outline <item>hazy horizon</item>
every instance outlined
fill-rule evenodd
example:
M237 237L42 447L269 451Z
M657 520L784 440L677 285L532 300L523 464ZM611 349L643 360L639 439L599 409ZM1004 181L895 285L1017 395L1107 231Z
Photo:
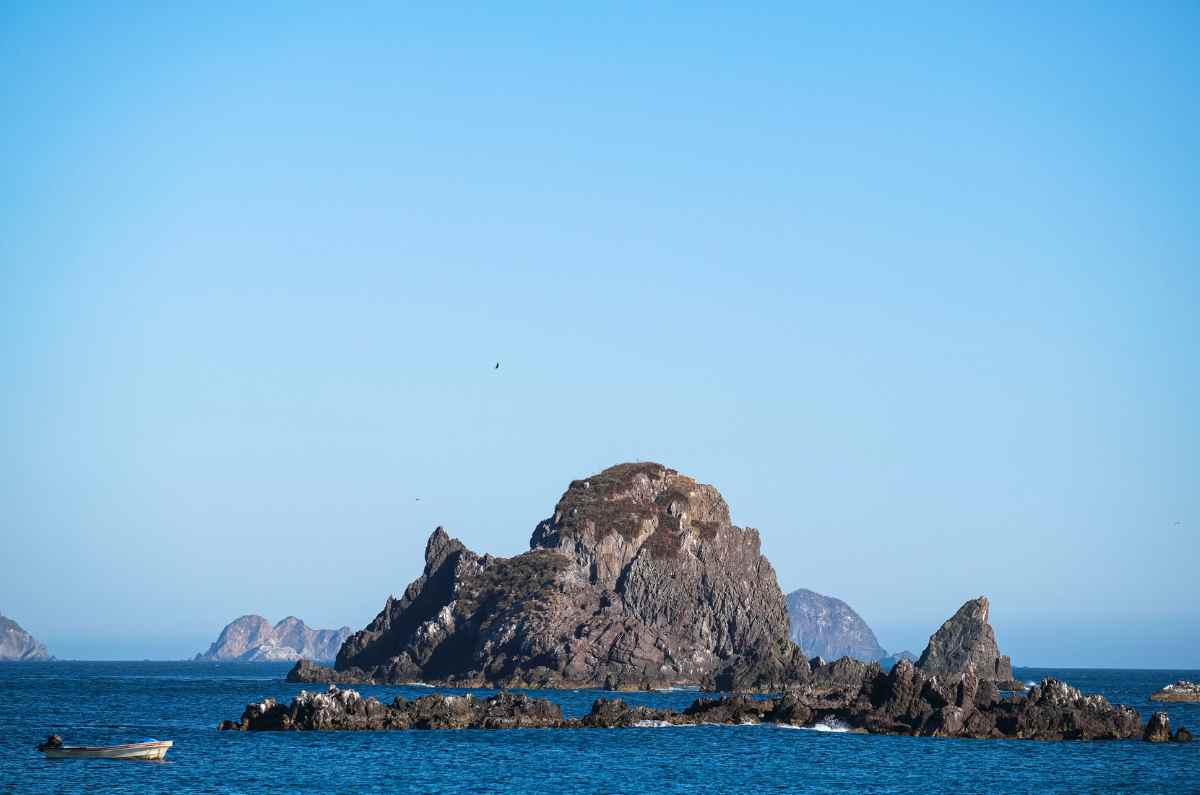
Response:
M927 7L656 9L625 3L589 10L514 3L502 14L447 8L245 8L217 2L200 8L9 8L0 27L0 399L1 609L61 657L190 658L242 613L358 630L421 572L426 537L439 524L480 554L516 555L571 481L625 460L656 460L721 490L738 525L757 527L784 593L801 586L845 600L872 626L885 649L916 651L965 600L986 593L1001 649L1019 665L1200 668L1200 607L1191 591L1200 563L1200 147L1199 8L1167 5L1125 10L1072 2L1040 10L981 5L964 15Z
M1023 649L1036 647L1030 639L1046 643L1049 635L1059 635L1063 629L1058 626L1012 627L996 619L993 611L993 619L1002 653L1012 655L1015 667L1050 668L1093 668L1167 670L1199 670L1198 664L1169 664L1172 658L1187 660L1190 652L1190 637L1200 630L1200 621L1169 630L1163 629L1147 644L1153 651L1148 654L1124 651L1106 664L1096 663L1095 659L1104 657L1105 643L1103 637L1090 637L1092 628L1077 628L1071 639L1077 650L1056 659L1025 656ZM174 636L156 635L152 640L143 635L103 636L42 636L23 625L34 637L47 645L50 653L61 661L186 661L207 650L227 624L244 614L238 614L206 633L198 630ZM934 631L960 605L956 605L921 637L919 627L885 627L874 625L864 616L885 649L891 654L908 651L919 656ZM355 632L375 617L376 611L349 625ZM316 624L298 615L312 629L335 629L342 625ZM285 617L258 613L274 624ZM908 639L913 642L888 643L886 638ZM1159 665L1143 664L1145 659L1159 659ZM70 653L59 652L60 648L75 650ZM1131 627L1116 627L1117 630L1127 630ZM785 594L795 589L784 588Z

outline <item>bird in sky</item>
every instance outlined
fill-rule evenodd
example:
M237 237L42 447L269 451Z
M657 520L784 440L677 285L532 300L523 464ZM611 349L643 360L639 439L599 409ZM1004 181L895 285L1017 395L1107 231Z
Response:
M494 368L494 369L498 370L500 366L500 362L496 362Z

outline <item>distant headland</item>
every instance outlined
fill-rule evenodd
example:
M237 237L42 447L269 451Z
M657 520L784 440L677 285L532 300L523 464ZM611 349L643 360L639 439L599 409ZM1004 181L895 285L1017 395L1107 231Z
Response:
M880 645L871 627L849 604L838 598L817 593L801 587L787 595L787 603L791 637L807 656L834 660L845 656L866 662L878 662L886 672L903 658L916 663L918 656L906 650L890 654Z
M53 659L45 646L28 633L15 621L0 614L0 661L40 661Z
M239 617L225 627L206 652L195 655L195 661L239 661L248 662L271 661L294 661L302 658L327 661L333 660L351 631L348 626L337 629L311 629L300 619L290 616L272 626L267 619L259 615L250 614Z

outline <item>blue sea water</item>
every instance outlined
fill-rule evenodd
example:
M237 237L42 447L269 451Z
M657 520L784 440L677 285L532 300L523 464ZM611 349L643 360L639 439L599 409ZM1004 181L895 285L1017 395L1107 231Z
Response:
M1200 792L1200 743L1155 745L1140 742L1075 742L989 741L879 736L755 726L714 726L604 730L417 731L373 733L248 733L216 731L220 719L238 719L246 703L270 696L288 700L303 687L283 682L288 664L123 662L0 663L0 792L422 792L750 792L1191 793ZM1200 730L1200 704L1156 705L1148 694L1178 678L1200 679L1200 671L1052 670L1016 669L1025 681L1053 674L1085 690L1134 706L1145 716L1161 707L1170 713L1173 725ZM34 746L53 731L72 744L109 744L151 737L176 741L165 762L46 760ZM572 715L584 714L601 691L542 691ZM699 696L695 691L622 694L629 701L681 708ZM358 688L385 701L434 692L429 688L375 686Z

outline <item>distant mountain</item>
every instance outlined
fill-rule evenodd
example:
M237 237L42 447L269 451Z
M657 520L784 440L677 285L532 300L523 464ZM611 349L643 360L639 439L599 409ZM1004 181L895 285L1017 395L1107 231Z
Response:
M917 655L909 651L905 650L894 654L889 655L879 660L880 665L884 671L890 671L900 660L907 660L915 663L918 659Z
M819 656L830 661L846 656L869 662L883 659L888 654L879 644L873 632L861 617L846 603L836 598L822 595L806 589L799 589L787 595L787 607L790 624L790 636L810 658Z
M218 638L206 652L196 655L195 661L294 661L304 658L312 660L333 660L341 646L352 631L348 628L315 630L308 627L300 619L290 616L273 626L264 617L257 615L244 615L225 627Z
M45 646L35 639L13 620L0 615L0 661L32 661L52 659Z

